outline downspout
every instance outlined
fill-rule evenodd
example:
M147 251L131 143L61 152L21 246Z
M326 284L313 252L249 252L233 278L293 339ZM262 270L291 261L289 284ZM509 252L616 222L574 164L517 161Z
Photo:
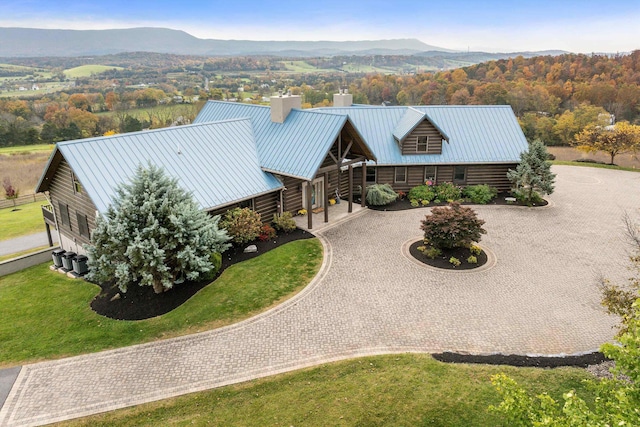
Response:
M284 211L283 198L283 193L284 189L281 189L279 193L280 193L279 213L279 215L282 215Z

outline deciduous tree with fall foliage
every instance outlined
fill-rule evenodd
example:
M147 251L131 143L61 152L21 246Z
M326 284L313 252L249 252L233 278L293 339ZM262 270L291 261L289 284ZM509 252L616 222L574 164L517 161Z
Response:
M577 134L573 143L579 149L583 151L590 152L603 151L610 155L610 163L614 165L614 160L616 155L640 150L640 126L631 124L623 121L610 126L592 125L587 126L584 130Z

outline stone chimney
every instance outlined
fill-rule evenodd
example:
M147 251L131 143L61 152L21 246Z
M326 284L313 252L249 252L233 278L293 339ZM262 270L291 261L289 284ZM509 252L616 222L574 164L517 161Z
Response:
M350 107L353 103L353 95L348 93L348 89L340 89L339 93L333 95L333 107Z
M285 95L280 91L278 96L273 96L270 98L271 114L271 118L272 122L280 123L284 123L288 115L293 108L301 109L301 96L297 95L293 95L289 92Z

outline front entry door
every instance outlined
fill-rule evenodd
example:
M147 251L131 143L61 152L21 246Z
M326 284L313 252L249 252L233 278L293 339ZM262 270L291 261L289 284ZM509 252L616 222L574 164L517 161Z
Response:
M323 207L324 195L324 177L315 179L312 183L311 188L311 209ZM304 187L303 201L305 205L307 200L306 191L308 191L309 187L310 186L306 185ZM306 205L305 208L309 209Z

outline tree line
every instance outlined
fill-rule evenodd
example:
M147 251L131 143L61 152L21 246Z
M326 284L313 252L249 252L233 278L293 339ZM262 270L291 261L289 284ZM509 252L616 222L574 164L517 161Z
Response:
M158 128L176 124L190 123L195 117L198 107L192 103L163 109L150 108L163 104L171 105L173 98L160 89L152 88L121 92L110 91L105 94L97 93L56 94L55 99L47 97L35 100L0 99L0 147L50 143L117 133L137 131L148 128ZM141 112L132 112L133 108L149 108Z
M404 76L373 74L354 80L349 87L356 103L371 104L389 103L401 105L476 104L510 104L520 121L528 140L542 139L547 145L567 145L573 142L576 134L605 115L610 115L613 120L623 120L637 124L640 120L640 50L626 55L595 55L571 54L526 58L519 56L515 58L496 60L453 70Z

